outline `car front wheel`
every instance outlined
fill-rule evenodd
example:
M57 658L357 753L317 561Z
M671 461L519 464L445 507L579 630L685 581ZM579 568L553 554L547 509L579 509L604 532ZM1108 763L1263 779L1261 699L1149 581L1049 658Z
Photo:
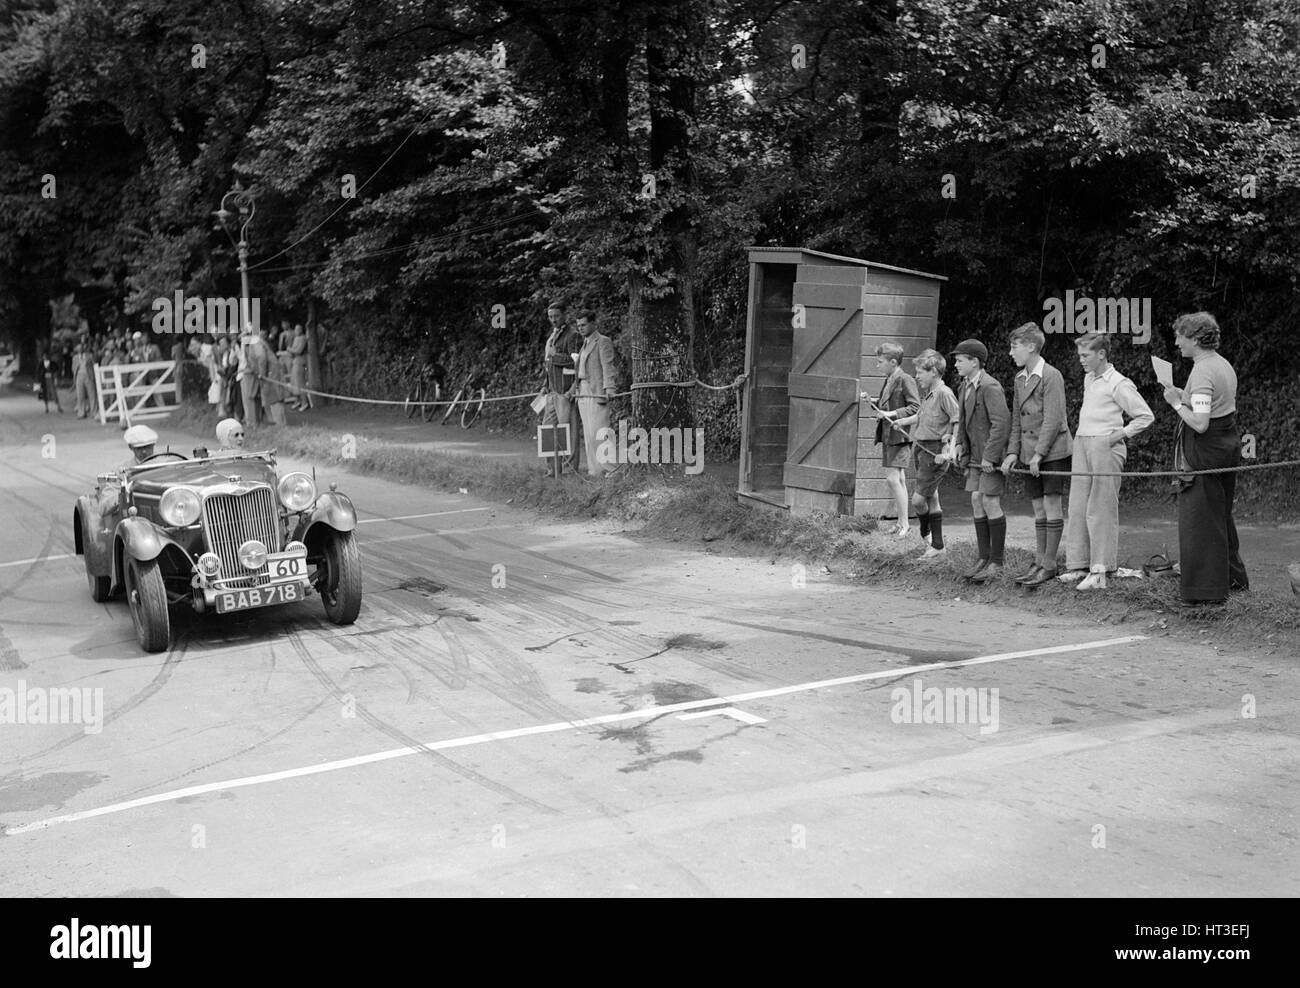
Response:
M138 639L142 648L147 652L158 652L166 649L170 642L170 627L166 591L157 560L142 561L131 559L126 564L126 593Z
M348 625L355 621L359 613L362 595L362 578L360 552L353 532L332 532L326 537L322 550L317 583L327 617L335 625Z

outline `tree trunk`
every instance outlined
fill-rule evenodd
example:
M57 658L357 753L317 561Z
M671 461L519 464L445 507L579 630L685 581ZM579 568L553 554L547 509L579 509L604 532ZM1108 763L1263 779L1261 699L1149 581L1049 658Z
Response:
M314 390L320 390L321 384L321 367L316 305L314 297L309 296L307 308L308 373L308 387Z

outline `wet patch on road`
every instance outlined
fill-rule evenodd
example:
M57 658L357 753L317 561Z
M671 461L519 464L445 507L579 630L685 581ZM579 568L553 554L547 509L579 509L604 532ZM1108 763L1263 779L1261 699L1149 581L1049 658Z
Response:
M603 692L608 688L599 680L593 677L585 677L573 681L575 691L588 694Z
M672 649L678 649L694 651L711 651L726 648L727 642L710 639L695 633L684 633L669 637L663 641L663 645L657 650L647 655L617 663L610 663L611 667L629 675L634 671L626 667L634 662L638 662L657 657Z
M412 577L398 584L395 589L414 592L430 598L446 590L446 586L424 577Z
M611 626L635 626L641 624L642 622L635 620L610 620L605 623Z
M0 812L28 811L62 807L68 799L103 782L106 776L100 773L88 772L53 772L20 779L15 773L0 779Z
M683 761L697 764L702 763L704 756L702 751L698 749L685 749L641 759L619 769L623 773L645 771L661 763L672 761Z
M664 706L696 700L717 698L715 693L696 684L691 684L674 681L661 681L651 683L641 695L647 694L653 697L655 706Z
M676 648L694 650L714 650L726 648L727 642L715 640L695 633L686 633L673 636L665 641L665 648Z

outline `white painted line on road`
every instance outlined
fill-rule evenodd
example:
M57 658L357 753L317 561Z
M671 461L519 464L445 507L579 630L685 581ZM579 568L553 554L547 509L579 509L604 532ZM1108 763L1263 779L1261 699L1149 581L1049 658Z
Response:
M744 712L734 707L730 706L703 711L678 715L678 720L693 720L718 715L728 716L747 724L759 724L768 722L766 718Z
M707 707L737 704L753 700L881 679L897 678L925 672L1014 659L1097 649L1147 640L1145 635L1124 637L974 657L970 659L902 667L722 697L707 698L662 706L650 706L620 713L493 732L431 742L418 748L410 746L266 774L193 786L89 810L75 812L5 828L5 836L13 836L49 827L218 791L223 791L314 775L420 754L429 750L445 750L491 742L577 729Z
M30 564L40 562L45 562L66 559L75 557L75 553L62 554L38 557L31 558L0 563L0 568L10 567Z
M493 510L491 506L484 506L425 513L400 516L373 518L364 518L359 520L357 524L363 524L387 522L410 520L456 514Z

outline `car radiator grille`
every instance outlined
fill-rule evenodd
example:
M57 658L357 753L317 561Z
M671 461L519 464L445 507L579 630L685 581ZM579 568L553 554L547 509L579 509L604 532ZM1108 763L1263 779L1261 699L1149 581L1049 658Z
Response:
M274 494L269 488L258 488L243 494L216 494L206 497L203 506L203 522L209 548L219 556L222 565L221 578L230 587L250 587L269 581L269 573L237 576L246 572L238 558L238 548L249 539L257 539L267 547L268 552L280 552L279 517Z

